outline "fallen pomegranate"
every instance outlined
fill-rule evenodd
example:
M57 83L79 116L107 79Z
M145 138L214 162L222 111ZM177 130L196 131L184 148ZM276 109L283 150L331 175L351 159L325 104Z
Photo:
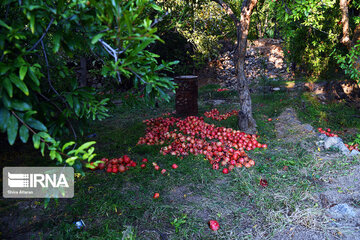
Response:
M99 163L98 166L99 169L101 170L105 169L106 165L105 167L105 163Z
M260 179L260 185L263 187L267 187L268 185L268 184L267 180L263 179Z
M229 89L227 88L220 88L215 90L218 92L229 91Z
M158 195L160 194L156 192L153 197L154 199L158 199L160 195Z
M359 151L359 144L351 144L353 145L349 144L345 144L345 145L349 150L350 151L355 150Z
M215 220L210 220L208 223L211 230L213 231L217 231L219 228L220 227L218 222Z

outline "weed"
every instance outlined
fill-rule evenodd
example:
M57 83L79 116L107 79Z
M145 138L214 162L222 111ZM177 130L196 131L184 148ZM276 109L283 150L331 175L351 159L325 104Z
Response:
M178 233L181 226L181 225L185 224L187 219L187 215L185 214L184 214L179 218L174 218L174 219L171 223L171 225L175 227L175 232Z

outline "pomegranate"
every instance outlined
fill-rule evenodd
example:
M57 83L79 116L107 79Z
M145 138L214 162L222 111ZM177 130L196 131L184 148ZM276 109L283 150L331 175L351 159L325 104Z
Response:
M208 224L209 224L210 229L213 231L217 231L219 228L219 223L215 220L210 220Z

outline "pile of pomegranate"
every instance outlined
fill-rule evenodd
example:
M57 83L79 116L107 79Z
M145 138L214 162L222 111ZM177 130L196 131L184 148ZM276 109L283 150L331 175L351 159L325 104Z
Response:
M321 128L318 128L318 132L319 132L326 135L326 136L331 137L338 137L338 135L330 132L332 132L332 131L329 127L326 131Z
M329 128L328 127L326 131L321 128L318 128L318 131L323 134L324 134L329 137L338 137L338 135L331 132L333 131ZM355 150L359 151L359 144L352 144L354 145L348 144L344 144L349 150L350 151Z
M215 120L219 121L224 120L234 115L237 115L238 113L238 111L234 110L226 113L224 114L220 114L218 110L215 108L208 112L205 112L204 115L205 117L210 118L214 120Z
M257 141L257 135L253 135L223 127L217 127L213 124L209 124L204 121L203 117L190 116L183 120L179 118L171 117L167 118L161 117L143 121L147 126L145 136L140 138L137 144L158 145L166 145L161 148L160 153L164 155L170 154L176 156L185 156L191 154L198 155L203 154L215 170L223 167L223 173L226 174L236 167L245 167L249 168L256 163L246 154L245 150L248 151L258 148L267 148L267 144L262 144ZM218 112L216 109L209 112Z
M121 173L126 171L130 169L129 168L138 166L137 165L137 163L131 159L130 158L129 156L125 155L119 158L114 158L109 160L108 158L103 158L100 160L104 162L103 163L99 163L97 167L96 167L91 170L95 170L99 169L102 170L106 168L106 172L111 173L116 173L120 172Z

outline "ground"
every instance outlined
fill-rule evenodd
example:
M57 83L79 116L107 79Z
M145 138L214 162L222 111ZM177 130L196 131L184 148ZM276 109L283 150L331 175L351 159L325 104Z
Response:
M51 201L48 207L44 210L43 199L0 199L1 238L6 239L178 239L360 239L360 217L359 158L348 158L332 149L328 150L317 147L317 134L310 128L324 127L351 132L359 132L359 122L350 117L354 110L342 104L318 104L317 99L305 92L281 90L276 92L253 94L254 115L258 125L259 142L268 144L268 149L248 152L255 161L255 167L235 169L226 175L211 169L211 165L201 156L189 156L181 160L177 157L160 155L158 146L135 146L139 138L144 135L145 127L142 120L160 116L165 112L172 112L174 102L160 104L160 107L149 108L141 104L135 107L117 104L112 107L113 113L112 118L90 125L88 135L95 134L82 140L95 140L98 157L119 157L126 153L138 162L144 157L168 170L169 175L162 175L149 166L145 169L136 168L121 174L109 174L102 171L88 171L86 176L77 178L74 198ZM238 107L236 91L216 92L221 86L209 84L199 90L199 115L215 107L223 113ZM36 160L38 165L51 163L49 161L41 163L37 154L17 143L14 147L7 147L0 154L5 166L24 165ZM206 118L207 122L236 129L236 116L218 122ZM207 223L213 219L219 222L220 228L216 233L210 230ZM85 222L86 228L77 230L73 222L81 219ZM269 185L265 188L259 184L260 179L266 179ZM21 154L16 154L20 149L28 153L23 162ZM350 134L342 134L345 141L354 137ZM160 193L160 198L155 200L151 197L156 192ZM173 171L170 166L175 162L180 167ZM274 121L268 122L270 116Z

